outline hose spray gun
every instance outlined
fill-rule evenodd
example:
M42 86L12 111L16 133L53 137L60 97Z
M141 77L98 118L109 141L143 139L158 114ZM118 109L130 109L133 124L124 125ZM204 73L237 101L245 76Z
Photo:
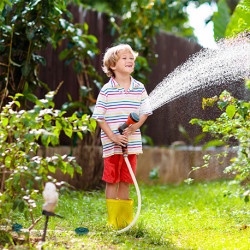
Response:
M121 125L118 129L120 134L123 134L123 132L129 125L137 123L139 121L139 117L138 114L134 113L130 113L130 115L128 117L127 121ZM122 151L124 156L128 156L127 147L127 146L123 147L122 146Z

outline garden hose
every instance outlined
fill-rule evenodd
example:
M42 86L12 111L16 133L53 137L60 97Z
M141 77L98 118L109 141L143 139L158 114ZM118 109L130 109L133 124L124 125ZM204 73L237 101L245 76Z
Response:
M138 219L140 213L141 207L141 196L140 192L139 187L132 169L128 158L127 146L123 147L122 148L123 156L125 160L127 166L131 176L136 189L137 196L138 200L138 204L137 211L136 215L132 222L126 227L118 231L118 233L122 233L126 231L132 227ZM119 127L118 129L121 135L122 134L123 134L124 129L128 127L130 125L138 122L139 120L139 116L135 113L130 113L130 114L126 122Z
M125 161L129 170L131 176L133 180L136 190L138 200L138 204L137 211L136 215L132 222L126 227L118 231L118 233L122 233L126 231L132 227L135 223L138 220L141 208L141 196L140 192L139 187L134 174L130 164L129 160L127 156L124 156Z

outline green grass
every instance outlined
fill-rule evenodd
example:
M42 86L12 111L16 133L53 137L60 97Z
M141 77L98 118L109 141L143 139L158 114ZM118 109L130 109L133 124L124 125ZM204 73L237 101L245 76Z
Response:
M191 185L183 184L178 186L170 185L161 185L149 186L142 184L140 186L142 197L142 207L139 219L135 226L130 230L120 235L106 228L107 216L104 191L88 192L72 192L60 195L60 200L56 212L64 217L64 219L55 218L51 218L49 222L48 229L58 231L48 231L47 235L45 248L72 249L187 249L250 249L250 217L249 204L246 203L236 195L224 196L224 190L230 190L235 193L239 187L235 184L231 185L229 181L218 181L206 183L195 183ZM81 236L77 236L73 230L78 227L86 227L91 231L87 235ZM19 216L16 222L28 227L30 223ZM43 229L44 223L44 219L34 228L39 230ZM136 194L134 188L131 189L131 197L136 201ZM134 215L136 212L137 203L135 202ZM41 236L40 231L36 234Z

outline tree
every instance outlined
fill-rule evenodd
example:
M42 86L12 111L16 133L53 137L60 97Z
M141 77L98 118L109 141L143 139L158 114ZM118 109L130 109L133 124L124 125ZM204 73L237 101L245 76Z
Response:
M50 44L55 48L59 47L65 39L68 41L68 48L61 54L61 58L72 57L68 62L72 61L75 70L77 74L91 75L92 79L101 80L101 78L97 75L93 66L88 63L88 67L85 66L85 62L91 60L99 51L96 46L97 40L94 36L88 34L88 25L72 24L72 14L67 10L67 6L63 0L50 1L40 0L30 0L32 1L19 0L9 1L5 0L0 6L2 9L2 14L0 20L0 59L1 57L0 68L1 72L0 79L0 96L1 98L0 109L7 95L13 95L16 93L25 91L23 97L29 99L31 91L37 88L37 86L46 86L46 83L41 82L38 76L40 64L45 65L46 63L40 52Z
M108 12L111 16L114 15L124 18L122 17L132 10L135 15L137 13L136 6L142 9L149 5L150 11L154 17L158 19L157 27L164 30L183 37L187 37L195 39L192 28L188 24L188 16L185 10L185 6L186 8L190 2L194 2L198 6L206 2L210 4L214 0L178 0L180 1L172 0L123 0L119 1L113 0L74 0L74 2L83 4L86 6L90 6L96 9L101 12ZM232 0L230 1L236 1Z

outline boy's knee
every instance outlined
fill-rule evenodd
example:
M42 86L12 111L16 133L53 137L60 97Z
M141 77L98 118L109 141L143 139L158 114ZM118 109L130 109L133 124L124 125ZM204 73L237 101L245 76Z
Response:
M129 183L121 181L119 184L119 186L129 187Z
M116 188L118 185L118 183L108 183L107 181L106 186L106 187L111 188Z

